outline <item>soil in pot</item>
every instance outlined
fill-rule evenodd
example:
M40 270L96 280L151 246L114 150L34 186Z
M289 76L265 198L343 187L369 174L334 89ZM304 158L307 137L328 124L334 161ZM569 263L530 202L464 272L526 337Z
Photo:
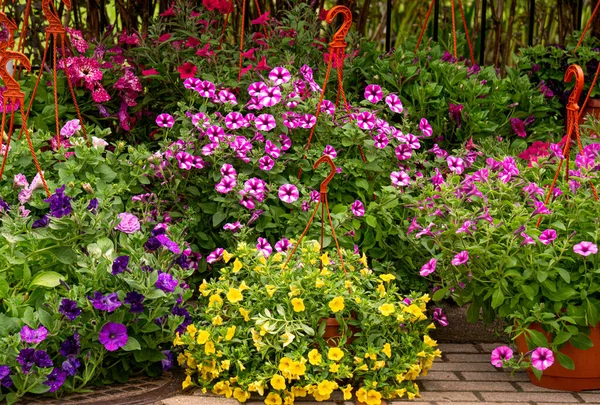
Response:
M593 343L593 347L586 350L580 350L568 343L561 348L560 352L570 357L573 361L575 365L575 370L569 370L561 366L556 358L554 364L543 372L542 378L539 381L532 371L527 371L532 384L542 387L551 389L571 391L579 391L600 389L600 324L595 327L591 329L589 336ZM520 335L516 340L518 350L523 353L528 351L524 335ZM530 328L538 331L544 333L550 341L549 335L542 328L539 324L532 324Z

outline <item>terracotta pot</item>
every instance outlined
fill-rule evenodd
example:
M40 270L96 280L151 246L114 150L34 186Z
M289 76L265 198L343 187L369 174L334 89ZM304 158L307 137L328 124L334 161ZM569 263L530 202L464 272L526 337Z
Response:
M575 365L575 370L569 370L561 366L556 358L554 364L544 371L540 381L532 372L528 370L528 374L532 384L542 387L552 389L570 391L576 391L600 389L600 367L598 367L600 356L600 324L595 327L591 328L589 336L593 343L593 347L587 350L580 350L568 343L561 348L560 352L570 357L573 361ZM524 335L520 335L516 340L518 350L522 353L528 352ZM529 328L543 333L551 341L549 334L544 331L538 323L530 325Z
M340 329L340 325L336 318L325 318L320 321L326 323L326 327L323 336L324 340L332 347L337 347L342 334ZM348 326L353 335L346 340L348 344L352 343L355 339L354 334L360 332L360 328L355 326L349 325ZM352 320L355 318L349 318L345 320Z
M581 111L579 122L580 126L581 125L585 123L584 118L589 114L591 114L598 119L599 117L600 119L600 98L590 98L583 111Z

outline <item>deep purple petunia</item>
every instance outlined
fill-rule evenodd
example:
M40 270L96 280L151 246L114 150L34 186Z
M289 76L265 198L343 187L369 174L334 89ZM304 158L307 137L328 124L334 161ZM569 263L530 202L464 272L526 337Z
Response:
M118 296L116 292L108 294L104 296L99 292L95 292L93 298L88 296L88 298L94 307L99 310L110 312L112 312L121 306L122 303L118 300Z
M39 219L33 221L32 227L33 229L37 228L41 228L46 227L48 226L50 222L50 218L46 215L44 215Z
M34 364L34 360L33 356L35 353L35 349L31 348L23 348L19 353L16 359L18 363L22 366L23 373L27 374L31 368Z
M163 272L159 272L158 278L155 284L156 288L157 288L165 292L173 292L178 284L178 281L172 277L172 275Z
M49 392L56 392L63 384L67 376L66 372L58 368L54 368L51 373L47 376L47 380L43 384L50 387Z
M40 326L36 329L31 329L28 325L24 325L21 330L20 333L21 340L27 343L36 344L41 342L46 339L48 334L48 330L44 326Z
M130 305L130 313L142 313L144 310L143 302L145 297L144 295L134 291L132 291L127 293L123 303Z
M10 210L10 206L1 198L0 199L0 211L2 211L6 212Z
M81 314L82 310L77 307L77 303L75 301L67 299L62 299L61 303L59 307L59 312L67 318L68 320L73 321Z
M72 211L71 198L65 195L64 196L65 185L57 189L55 193L48 198L43 201L50 204L50 215L57 218L60 218L71 213Z
M99 334L99 340L104 346L108 351L115 351L123 347L127 344L128 338L127 329L125 325L119 323L107 322L102 328Z
M161 360L161 365L163 370L165 371L170 370L173 366L173 355L171 351L169 350L163 350L162 352L165 356L165 358Z
M152 236L151 238L150 236L144 245L144 248L149 251L154 251L160 247L161 246L162 246L160 242L157 238Z
M62 364L62 370L66 372L68 376L75 376L81 364L80 360L73 356L69 356Z
M87 210L92 212L95 213L99 205L98 199L96 198L92 198L89 203L87 207Z
M112 265L112 275L117 275L126 271L130 260L130 257L126 255L122 256L118 256L114 261Z
M80 351L80 338L78 333L74 331L74 334L63 341L60 346L59 352L62 356L66 357L78 355Z
M33 360L36 366L40 368L48 368L53 366L53 363L46 351L42 350L37 350L33 355Z
M156 236L156 238L161 244L161 245L165 247L172 252L177 254L181 253L181 251L177 243L173 241L165 234L161 234L161 235Z
M9 366L5 365L1 365L3 366L0 366L0 385L1 385L6 388L10 388L13 384L12 378L10 376L11 371L10 370Z

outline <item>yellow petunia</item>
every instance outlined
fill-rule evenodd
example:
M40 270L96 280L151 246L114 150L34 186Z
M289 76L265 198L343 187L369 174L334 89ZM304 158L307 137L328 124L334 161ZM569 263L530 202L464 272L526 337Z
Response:
M423 339L424 339L424 343L428 346L433 347L437 346L437 341L432 339L427 335L425 335Z
M236 259L233 264L233 273L238 273L243 267L243 265L241 261L237 258Z
M271 386L275 389L281 391L286 389L285 378L279 374L275 374L270 381Z
M234 256L234 255L230 253L225 250L223 252L223 258L225 263L228 263Z
M186 330L192 339L194 339L196 334L197 330L195 326L196 325L191 324L186 327Z
M293 386L291 390L293 396L298 397L306 397L307 393L307 392L306 388Z
M308 357L310 364L314 365L318 365L321 364L322 358L321 354L319 353L317 349L313 349L308 353Z
M356 390L356 396L359 401L365 403L367 402L367 392L364 388L360 388L357 392Z
M183 382L182 385L182 389L184 390L193 385L193 383L191 379L191 375L190 377L189 374Z
M242 316L245 319L243 320L247 322L249 321L249 317L250 311L247 310L243 308L240 308L239 311Z
M282 399L280 395L276 393L270 392L266 398L264 400L265 405L282 405Z
M333 373L337 373L339 370L340 365L338 363L334 363L330 365L329 370L329 371Z
M389 359L391 356L391 345L389 343L385 343L383 347L382 351Z
M263 266L267 264L267 261L265 257L263 256L265 255L261 255L259 259L258 258L259 263L263 265Z
M292 375L297 376L302 376L304 375L306 371L306 367L304 363L300 362L292 362L291 366L289 370Z
M390 274L383 274L379 276L379 278L386 282L388 282L397 278L394 275Z
M209 332L204 330L200 330L197 337L197 343L200 344L205 344L208 340L210 336Z
M367 262L367 258L365 254L364 252L362 256L360 260L359 258L359 262L365 266L366 267L368 266Z
M206 355L215 354L216 352L215 347L213 342L209 341L205 343L205 353Z
M305 309L304 302L303 304L303 299L299 298L295 298L291 300L291 303L295 312L303 312Z
M325 286L325 284L321 279L317 279L315 283L315 287L317 288L321 288L321 287Z
M273 296L277 289L277 287L273 285L266 285L265 287L269 296L269 297L273 297Z
M223 304L223 300L220 296L219 294L214 294L210 296L209 301L209 308L215 306L220 306Z
M245 282L246 281L242 281L239 288L240 292L242 292L249 289L249 288Z
M284 332L280 337L282 341L283 347L285 347L292 343L295 338L295 335L289 332Z
M344 356L344 352L339 348L337 347L333 347L328 350L328 356L327 356L329 360L337 361L341 360Z
M322 255L321 256L320 258L323 265L326 266L330 265L330 260L328 256L328 254L327 252Z
M317 385L317 389L316 393L317 393L322 396L326 396L329 397L334 390L338 388L338 384L335 382L327 380L324 380ZM316 399L315 393L312 394L314 395Z
M209 285L208 284L204 279L203 282L200 286L199 288L200 294L201 292L203 296L207 296L211 293L208 290Z
M173 345L175 346L184 345L184 342L182 341L180 336L178 332L177 331L175 339L173 341Z
M416 299L419 301L423 301L421 302L428 303L430 301L430 297L429 294L424 294L424 295Z
M386 290L383 284L384 283L380 283L376 289L379 293L380 298L386 295Z
M227 332L225 338L226 341L229 341L234 337L236 329L236 325L233 325L227 329Z
M243 300L243 296L240 290L239 290L235 288L230 288L226 296L229 302L234 303L236 303Z
M382 305L378 308L381 314L387 317L388 316L392 314L395 310L395 308L393 304L389 304L387 303Z
M278 252L279 253L274 254L272 258L272 261L275 263L281 262L283 259L283 258L282 254Z
M343 297L338 296L331 300L328 305L332 312L336 313L344 309L345 306Z
M212 318L212 324L216 326L219 326L223 324L223 320L221 316L219 315L217 315Z
M247 401L250 397L251 395L249 392L245 391L238 387L237 386L233 392L233 396L238 402L243 403Z
M284 357L280 359L279 365L278 367L279 371L284 372L289 372L294 361L287 357Z
M367 399L365 402L369 405L381 405L382 394L374 390L369 390L367 394Z
M344 400L348 400L352 399L352 387L349 383L346 387L341 389L341 390L343 393L343 398Z

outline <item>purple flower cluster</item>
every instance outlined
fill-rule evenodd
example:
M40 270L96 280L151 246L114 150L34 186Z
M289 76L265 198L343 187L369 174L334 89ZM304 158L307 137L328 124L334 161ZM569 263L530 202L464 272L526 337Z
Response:
M65 185L55 190L55 193L48 198L43 201L50 204L50 215L56 218L61 218L71 213L72 211L71 198L64 194L65 189Z

